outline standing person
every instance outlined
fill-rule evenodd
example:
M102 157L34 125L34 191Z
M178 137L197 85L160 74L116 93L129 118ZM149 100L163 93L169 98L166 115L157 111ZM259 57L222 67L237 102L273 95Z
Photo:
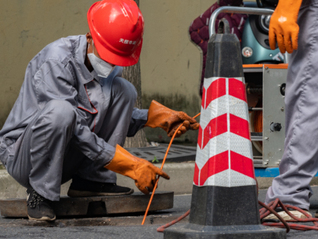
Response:
M268 190L265 203L268 203L278 198L285 204L293 205L305 210L309 210L309 199L312 194L310 186L310 182L317 172L318 166L318 147L317 143L318 135L318 99L317 95L318 87L318 66L316 63L318 56L318 46L317 42L318 34L318 0L280 0L271 18L269 33L270 46L273 50L277 42L279 48L282 53L292 53L289 62L286 86L285 103L286 119L286 133L284 153L279 166L280 175L274 178L272 185ZM295 215L304 219L305 216L297 211L290 211ZM284 219L291 219L286 213L280 212ZM274 216L270 215L268 219Z
M168 175L147 161L132 155L122 148L126 136L132 136L142 127L161 127L171 136L179 124L184 124L177 133L178 137L189 129L197 129L200 124L183 112L177 112L165 107L153 100L148 111L134 108L137 94L133 85L121 77L122 66L131 66L138 62L142 46L144 22L142 14L133 0L103 0L93 4L88 11L87 18L90 32L85 35L73 36L62 38L48 45L31 60L27 67L23 84L18 97L0 133L0 158L10 175L28 190L27 209L29 218L35 220L55 220L56 216L51 207L51 202L60 200L60 185L73 178L68 194L70 196L87 196L131 194L134 190L116 185L116 173L120 173L133 179L140 190L146 194L152 191L157 175L169 179Z

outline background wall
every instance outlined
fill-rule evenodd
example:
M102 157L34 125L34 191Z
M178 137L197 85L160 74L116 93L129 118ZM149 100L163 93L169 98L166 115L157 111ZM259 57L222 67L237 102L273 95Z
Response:
M141 7L145 20L144 48L141 56L142 90L143 106L148 107L152 99L156 100L171 108L184 111L190 115L193 116L200 112L201 99L199 93L201 66L201 52L190 40L188 30L191 23L196 18L212 5L216 1L198 0L141 0ZM154 130L145 128L145 132L149 140L159 142L168 140L165 133L159 129ZM189 132L179 139L180 142L193 144L197 138L197 132Z
M193 116L200 111L200 105L199 86L201 57L199 49L189 41L188 28L192 21L201 14L216 1L212 0L140 0L140 7L145 19L145 26L144 43L141 58L141 69L143 108L148 107L152 98L176 110L182 110ZM28 63L45 45L61 37L70 35L85 34L88 30L86 19L86 12L95 0L0 0L1 5L0 12L0 121L1 128L17 97L23 80L25 70ZM146 133L149 140L154 141L163 141L168 140L162 130L147 130ZM196 139L196 131L182 137L179 141L193 143Z
M22 84L25 71L28 63L44 46L61 37L78 34L85 34L88 30L86 19L86 13L89 7L95 1L89 0L9 0L0 0L1 4L0 13L0 83L0 125L2 126L9 112L17 97Z

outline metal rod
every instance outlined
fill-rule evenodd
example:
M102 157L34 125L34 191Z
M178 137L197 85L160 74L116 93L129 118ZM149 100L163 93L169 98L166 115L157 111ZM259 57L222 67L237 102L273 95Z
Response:
M251 107L247 109L250 111L261 111L264 109L260 107Z
M262 8L241 7L225 6L217 9L213 12L210 18L209 25L209 34L210 38L214 33L215 35L215 25L217 17L221 12L226 13L238 13L242 14L259 15L271 15L274 11L270 9Z

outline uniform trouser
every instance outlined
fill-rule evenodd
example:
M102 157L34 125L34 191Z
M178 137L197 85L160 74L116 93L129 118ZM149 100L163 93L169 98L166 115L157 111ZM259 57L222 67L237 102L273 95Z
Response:
M312 193L309 183L317 172L318 166L318 63L318 0L304 0L299 13L298 22L300 29L298 43L298 50L293 52L289 63L286 87L285 101L286 117L285 121L286 125L286 133L284 153L279 166L280 175L274 178L272 185L268 190L265 203L268 203L278 198L285 204L290 204L305 209L309 210L309 199Z
M7 169L10 175L18 181L22 185L28 188L32 187L36 191L45 198L55 201L59 200L61 184L71 179L74 174L93 181L115 183L117 174L104 168L100 162L95 162L85 157L75 145L73 142L73 137L76 120L76 114L72 105L68 102L60 100L53 100L48 103L28 126L19 141L20 146L17 154L11 162L7 162ZM133 109L136 99L136 92L133 85L121 78L114 78L111 91L112 98L100 131L98 135L111 145L116 147L116 144L123 146L127 133Z

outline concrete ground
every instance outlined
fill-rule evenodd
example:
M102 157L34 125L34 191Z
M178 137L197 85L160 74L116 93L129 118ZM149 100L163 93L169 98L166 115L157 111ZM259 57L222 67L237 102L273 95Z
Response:
M0 238L72 238L76 239L87 238L109 238L124 239L128 238L132 239L149 238L163 238L163 233L157 232L157 228L178 218L190 209L192 192L194 165L194 161L180 161L182 162L165 163L163 170L170 175L171 179L169 180L160 179L159 184L158 191L173 191L175 195L174 198L174 207L171 209L159 211L149 214L147 218L144 226L140 226L144 215L140 214L114 215L106 217L85 218L59 218L53 223L42 222L40 223L30 221L24 218L13 219L0 216ZM26 198L26 194L25 189L18 184L5 170L0 170L0 199L19 198ZM299 239L312 238L318 238L318 231L292 231L287 234L287 238L295 238ZM267 188L270 186L273 178L257 178L260 190L259 197L259 201L264 201ZM318 208L318 193L317 180L316 178L312 183L314 195L311 199L312 207L310 211L313 215ZM118 184L131 187L138 191L131 179L118 175ZM62 197L66 195L70 182L62 185L61 192ZM188 224L188 216L176 225ZM156 164L159 168L162 164Z
M27 239L46 238L61 239L59 238L82 239L90 238L95 239L103 238L118 239L160 239L164 238L164 234L156 231L158 228L178 218L190 209L191 205L191 194L185 194L174 196L174 206L172 209L160 211L148 215L145 225L141 226L143 215L117 215L110 217L82 218L59 218L53 223L49 223L45 222L37 223L24 219L13 219L0 217L0 238L23 238ZM293 230L286 235L286 238L303 239L318 238L318 231L299 231ZM318 187L313 186L314 195L311 199L312 208L309 210L313 215L318 207ZM189 216L173 226L177 227L188 223ZM259 193L259 200L264 201L266 189L262 189Z

